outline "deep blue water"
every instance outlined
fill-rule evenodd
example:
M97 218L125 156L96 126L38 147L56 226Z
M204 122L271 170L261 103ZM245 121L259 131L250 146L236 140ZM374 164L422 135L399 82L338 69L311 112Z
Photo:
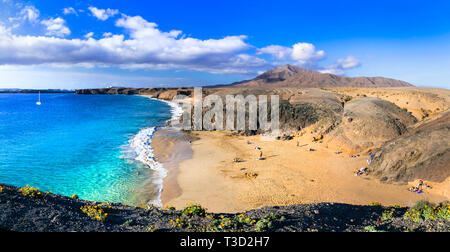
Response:
M133 191L151 175L149 169L124 157L130 155L130 151L127 147L129 140L143 128L151 126L160 126L171 117L170 107L165 103L138 96L108 96L64 94L41 94L42 106L36 106L37 94L0 94L0 182L21 187L27 185L38 187L42 190L69 196L76 194L82 199L98 201L134 203L136 196Z

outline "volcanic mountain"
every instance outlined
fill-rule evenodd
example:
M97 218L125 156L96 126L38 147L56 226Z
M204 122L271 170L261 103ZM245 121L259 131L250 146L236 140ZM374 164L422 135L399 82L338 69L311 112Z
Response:
M406 82L398 80L380 77L346 77L310 70L292 65L286 65L274 69L264 73L252 80L245 81L232 84L232 86L239 87L262 87L266 88L271 87L286 87L309 88L341 87L407 87L412 85Z

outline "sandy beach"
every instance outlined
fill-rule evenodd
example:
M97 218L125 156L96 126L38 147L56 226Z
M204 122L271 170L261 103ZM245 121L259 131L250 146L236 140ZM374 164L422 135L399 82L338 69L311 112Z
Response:
M231 213L268 206L326 202L357 204L369 204L373 202L379 202L385 205L394 204L408 206L421 199L437 202L448 200L448 195L443 194L448 187L449 181L442 183L428 183L434 187L421 195L407 191L408 185L397 185L383 184L376 180L364 176L355 178L353 172L367 165L368 155L353 158L346 154L336 154L339 150L325 144L311 142L313 137L306 134L291 141L267 141L259 136L248 137L232 136L230 132L194 132L188 133L193 140L191 147L186 141L187 137L166 137L162 131L160 137L155 137L154 144L157 159L169 170L169 175L164 182L164 187L162 199L164 204L181 208L190 202L195 202L203 205L213 212L227 212ZM265 160L258 160L260 152L254 148L261 147ZM193 155L190 159L186 146L193 150ZM239 164L232 161L236 158L243 159ZM166 152L170 149L179 151ZM312 148L316 151L307 151Z
M449 200L450 179L440 183L425 181L433 188L427 188L423 194L409 192L407 188L418 185L418 180L405 184L395 184L382 183L378 179L364 175L359 177L354 176L354 172L368 165L369 154L353 152L325 137L321 142L313 142L313 127L297 132L293 140L283 141L254 136L250 137L233 135L230 131L202 132L183 132L168 128L159 129L152 141L156 161L160 162L168 171L168 176L164 181L161 199L164 205L180 208L191 202L199 203L213 212L224 212L233 213L268 206L276 206L328 202L364 205L377 202L387 205L396 205L409 206L422 199L437 202ZM370 96L385 98L409 110L419 118L423 118L421 113L428 113L434 118L439 116L440 112L448 109L448 93L438 95L435 90L424 90L408 89L404 92L394 89L342 89L338 92L357 96L362 92ZM412 102L420 99L425 100L429 107L419 109L423 105ZM262 151L264 160L259 160L259 147ZM243 162L233 162L236 158Z

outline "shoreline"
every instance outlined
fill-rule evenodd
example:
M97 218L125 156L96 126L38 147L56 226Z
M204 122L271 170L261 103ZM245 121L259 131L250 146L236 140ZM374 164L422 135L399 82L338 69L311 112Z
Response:
M178 167L179 163L185 160L192 158L192 150L190 149L191 141L190 137L179 129L173 126L172 125L179 120L183 112L181 107L177 104L169 101L154 98L150 96L140 95L143 97L162 102L168 104L171 108L171 118L167 122L167 126L161 127L155 127L155 131L151 136L149 145L152 153L152 159L165 171L164 176L161 177L161 182L159 186L159 191L157 199L148 202L153 205L156 202L158 206L162 207L168 201L181 195L181 189L177 183ZM149 177L145 184L150 184L154 183L154 177Z
M191 148L191 137L187 134L172 128L166 127L157 131L153 138L152 145L154 152L155 160L160 163L167 171L167 175L163 180L162 191L160 197L161 202L165 206L167 202L169 202L175 198L179 197L182 193L182 189L179 185L177 180L179 172L179 164L186 160L192 159L193 155Z

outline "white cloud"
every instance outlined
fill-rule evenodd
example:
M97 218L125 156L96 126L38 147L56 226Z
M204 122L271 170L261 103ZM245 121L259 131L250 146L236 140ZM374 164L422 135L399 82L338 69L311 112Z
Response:
M272 55L275 59L280 60L284 60L284 63L289 63L298 65L304 67L319 71L323 73L328 73L332 74L341 75L345 74L345 70L357 67L361 65L360 61L356 58L352 56L349 56L345 58L338 59L336 63L325 67L321 67L318 63L325 58L325 51L321 50L317 50L313 44L304 42L295 44L291 47L286 47L277 45L273 45L259 49L257 50L257 54L267 54Z
M325 57L325 52L321 50L319 51L316 50L314 45L309 43L298 43L293 46L292 59L296 60L299 63L303 65L313 64L322 59Z
M117 66L123 68L142 68L147 69L178 68L202 71L207 71L213 73L239 73L246 74L269 68L271 64L262 59L242 52L252 47L245 42L246 36L229 36L219 39L212 39L202 40L183 36L181 31L174 30L166 32L159 30L157 24L147 21L140 16L132 17L124 15L115 23L117 27L123 28L130 38L126 40L124 35L104 34L108 36L98 39L65 39L60 37L70 34L70 30L65 26L65 21L60 18L46 20L41 22L47 27L47 36L22 36L14 34L3 27L0 31L4 34L0 38L0 65L41 65L45 64L74 65Z
M41 25L42 24L46 26L46 35L48 36L52 36L63 37L67 35L70 35L71 33L70 29L66 26L66 22L64 19L57 17L59 18L52 18L45 20L41 21Z
M258 50L257 53L260 54L269 54L277 59L282 60L293 60L297 65L308 66L315 66L318 61L322 60L325 56L325 52L322 50L317 51L313 44L307 43L297 43L291 47L287 47L276 45L272 45Z
M6 36L10 35L10 30L9 30L5 27L0 25L0 38L4 36ZM1 42L1 38L0 40Z
M361 64L359 60L352 56L348 56L348 57L344 59L340 59L337 61L337 65L341 68L344 69L348 69L357 67Z
M88 9L91 11L92 15L96 17L98 19L104 21L118 14L120 12L116 9L99 9L95 7L89 7Z
M77 15L78 17L78 12L72 7L68 7L63 9L63 14L66 15L71 15L69 14Z
M92 32L90 32L84 35L84 37L88 39L94 36L94 33Z
M26 36L14 34L11 26L7 28L0 23L0 67L9 65L22 66L43 65L60 68L81 67L89 68L96 67L117 67L125 69L184 69L221 74L244 74L255 75L281 64L290 63L313 69L341 74L347 69L355 67L360 64L356 58L352 57L340 59L333 65L326 67L319 67L317 63L325 57L325 52L317 49L312 43L298 43L290 47L275 45L268 46L257 50L256 55L251 55L247 50L253 47L246 43L247 36L228 36L212 39L199 39L190 37L178 30L163 31L159 29L157 24L146 20L140 16L129 16L122 14L115 23L116 27L124 29L122 34L104 32L101 37L95 40L93 31L88 33L78 39L65 39L71 32L64 19L59 17L39 21L39 10L31 6L27 8L23 8L17 16L21 20L32 20L45 26L45 36ZM118 14L119 10L103 9L89 7L91 14L102 21ZM270 54L279 61L272 63L257 56L264 54ZM80 10L76 10L71 7L63 8L63 14L71 14L80 13Z
M349 56L343 59L338 59L336 63L332 65L328 66L321 70L319 71L323 73L328 73L337 75L341 75L345 74L345 70L358 67L361 65L361 62L356 58L352 56Z
M293 50L292 48L280 46L278 45L273 45L263 48L257 50L257 54L269 54L276 58L276 59L283 60L288 59L291 57Z
M40 14L40 11L33 6L29 5L22 8L18 15L15 17L8 18L10 22L27 21L33 23L37 22L39 18Z

